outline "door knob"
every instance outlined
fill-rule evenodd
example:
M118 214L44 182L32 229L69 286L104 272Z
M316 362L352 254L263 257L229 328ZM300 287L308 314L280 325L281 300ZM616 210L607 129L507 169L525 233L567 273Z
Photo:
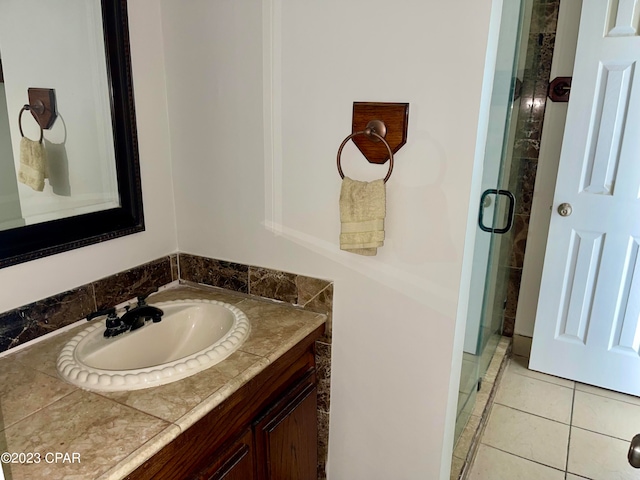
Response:
M572 206L568 203L563 203L558 206L558 212L561 216L566 217L571 215L572 211Z
M640 434L636 434L632 439L628 453L628 460L631 466L635 468L640 468Z

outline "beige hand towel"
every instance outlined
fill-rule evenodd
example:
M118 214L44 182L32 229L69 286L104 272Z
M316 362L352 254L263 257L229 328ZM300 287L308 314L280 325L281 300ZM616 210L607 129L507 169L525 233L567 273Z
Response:
M20 167L18 175L18 180L22 183L30 187L36 191L43 191L44 187L44 180L47 176L46 152L42 143L30 139L26 137L22 137L20 145Z
M384 238L384 220L386 213L385 203L386 199L385 185L383 180L378 180L371 182L354 181L346 176L342 183L340 198L340 214L341 224L340 249L362 255L372 256L377 254L377 248L383 246Z

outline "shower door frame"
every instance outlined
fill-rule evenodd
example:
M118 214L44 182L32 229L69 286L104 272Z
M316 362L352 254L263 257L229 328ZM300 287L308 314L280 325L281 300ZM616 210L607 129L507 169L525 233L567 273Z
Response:
M509 222L508 214L512 211L503 195L487 194L482 197L491 199L490 205L479 205L478 210L479 223L484 217L485 229L476 224L476 230L471 273L471 286L467 313L464 343L463 363L456 416L456 439L462 429L459 424L467 422L475 402L475 392L481 388L481 380L487 369L500 337L507 284L507 269L501 268L506 260L498 257L511 249L500 248L503 241L511 241L511 235L495 232ZM482 171L481 192L506 190L513 149L518 103L516 102L517 78L524 67L520 39L529 32L525 20L530 17L531 0L505 0L502 4L500 28L488 116L488 126ZM469 361L475 361L475 371L473 377L466 376L465 368L470 369Z

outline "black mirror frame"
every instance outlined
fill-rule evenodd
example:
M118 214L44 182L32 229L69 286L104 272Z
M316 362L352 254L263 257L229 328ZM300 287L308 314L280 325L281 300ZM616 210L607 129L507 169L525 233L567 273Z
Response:
M86 214L0 231L0 268L9 266L131 234L144 231L144 224L138 146L129 42L127 0L102 0L102 11L108 79L110 93L117 179L121 206L117 208Z

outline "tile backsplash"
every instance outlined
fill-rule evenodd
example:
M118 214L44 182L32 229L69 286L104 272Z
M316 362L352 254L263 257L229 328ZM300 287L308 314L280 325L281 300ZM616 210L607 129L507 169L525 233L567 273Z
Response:
M77 321L92 312L116 305L136 296L147 294L177 278L172 275L172 259L178 255L171 255L130 269L76 288L0 314L0 353Z
M197 283L218 287L251 295L293 304L328 316L326 331L323 341L330 342L331 334L331 320L333 285L330 281L265 268L234 263L189 254L179 253L179 259L180 279Z
M4 351L82 319L92 312L110 307L153 291L176 280L198 283L288 303L331 316L333 286L330 281L259 267L245 265L188 254L180 253L170 255L70 290L0 314L0 352ZM330 321L323 341L330 342Z

